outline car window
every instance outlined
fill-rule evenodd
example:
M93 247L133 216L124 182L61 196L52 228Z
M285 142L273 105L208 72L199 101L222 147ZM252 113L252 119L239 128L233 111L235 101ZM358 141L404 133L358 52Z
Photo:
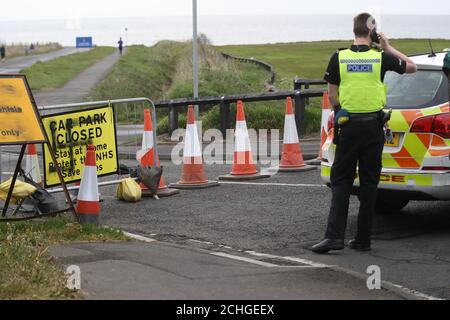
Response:
M385 82L388 88L387 105L389 108L402 109L409 109L429 107L445 103L448 99L447 84L447 79L445 75L442 71L434 70L419 70L417 73L411 74L400 75L394 72L388 72L386 75Z

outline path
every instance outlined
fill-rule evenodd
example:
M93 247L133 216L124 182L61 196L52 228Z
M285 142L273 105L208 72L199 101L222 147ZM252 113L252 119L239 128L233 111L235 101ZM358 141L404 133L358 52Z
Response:
M278 261L264 261L260 259L234 255L159 242L146 243L142 242L126 242L120 243L78 244L51 248L50 253L66 266L77 265L81 270L81 288L86 294L86 299L165 300L227 300L231 299L235 300L336 299L403 299L399 294L385 290L368 290L365 280L341 273L328 267L307 265L300 262Z
M45 90L33 92L38 106L47 106L60 104L77 103L82 102L83 100L97 84L103 80L120 59L120 55L116 51L99 62L88 68L81 73L62 87L57 89L46 91Z
M15 74L19 73L23 69L29 67L39 62L44 62L48 61L64 56L72 54L78 52L82 51L86 51L86 49L77 49L73 47L71 47L43 54L35 55L31 55L18 57L6 60L6 62L0 64L0 74Z

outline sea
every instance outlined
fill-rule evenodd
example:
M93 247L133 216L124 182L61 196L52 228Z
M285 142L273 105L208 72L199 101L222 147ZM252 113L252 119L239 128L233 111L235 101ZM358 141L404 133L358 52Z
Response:
M18 43L57 42L65 46L75 46L75 37L84 36L92 36L95 45L104 45L115 46L120 36L127 45L137 44L152 45L161 40L187 40L192 38L192 17L184 16L172 16L170 17L99 18L47 20L10 21L0 21L0 42L7 43ZM232 16L199 16L198 21L198 30L207 36L214 45L244 44L260 44L305 41L336 40L345 40L352 39L352 15L234 15ZM450 15L383 15L378 18L379 30L384 32L391 38L403 38L450 39Z

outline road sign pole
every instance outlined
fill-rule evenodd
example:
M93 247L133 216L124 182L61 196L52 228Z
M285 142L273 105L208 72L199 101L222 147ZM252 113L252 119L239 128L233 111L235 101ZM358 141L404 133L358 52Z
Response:
M198 64L199 66L198 57L198 41L197 8L197 0L193 0L193 69L194 91L194 97L196 100L199 96L199 83ZM199 114L199 107L197 104L195 107L195 113L197 121L201 120L200 119Z

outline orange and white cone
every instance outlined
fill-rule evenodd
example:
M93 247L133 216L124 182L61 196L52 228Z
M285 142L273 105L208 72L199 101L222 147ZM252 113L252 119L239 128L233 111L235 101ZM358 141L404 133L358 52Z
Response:
M322 149L328 137L328 122L331 112L331 108L328 91L325 91L323 95L322 108L321 130L321 141L318 158L308 162L308 164L315 165L320 165L323 159L323 154Z
M281 162L279 167L279 171L284 172L293 172L306 171L316 169L313 167L306 165L304 160L300 143L298 135L296 122L294 113L293 108L292 99L288 96L286 103L286 110L284 132L284 142L282 155Z
M220 180L240 180L238 181L252 180L271 177L268 175L263 175L258 172L255 163L254 163L250 140L245 117L244 106L243 101L237 101L237 118L235 134L235 148L233 165L231 174L229 175L219 177Z
M136 158L142 166L146 167L150 167L155 166L154 149L153 127L151 113L149 109L144 109L144 129L142 143L142 149L137 152ZM171 196L179 193L179 191L175 189L169 189L166 184L163 177L161 178L158 190L158 197L164 197ZM149 191L147 187L141 183L141 188L144 196L153 196ZM160 166L160 159L157 159L157 166Z
M42 180L41 173L39 165L39 161L37 153L36 145L34 144L29 144L28 146L27 144L26 155L26 166L25 173L36 183L40 185L42 185Z
M99 202L98 181L97 177L96 154L95 149L93 145L88 145L81 182L78 194L76 210L79 218L79 222L83 224L91 224L98 225L99 223L100 206Z
M182 178L178 183L169 185L172 187L179 189L202 189L219 185L217 181L208 181L204 168L202 150L199 139L193 106L189 106L188 110L186 134L184 143L183 156L183 167Z

